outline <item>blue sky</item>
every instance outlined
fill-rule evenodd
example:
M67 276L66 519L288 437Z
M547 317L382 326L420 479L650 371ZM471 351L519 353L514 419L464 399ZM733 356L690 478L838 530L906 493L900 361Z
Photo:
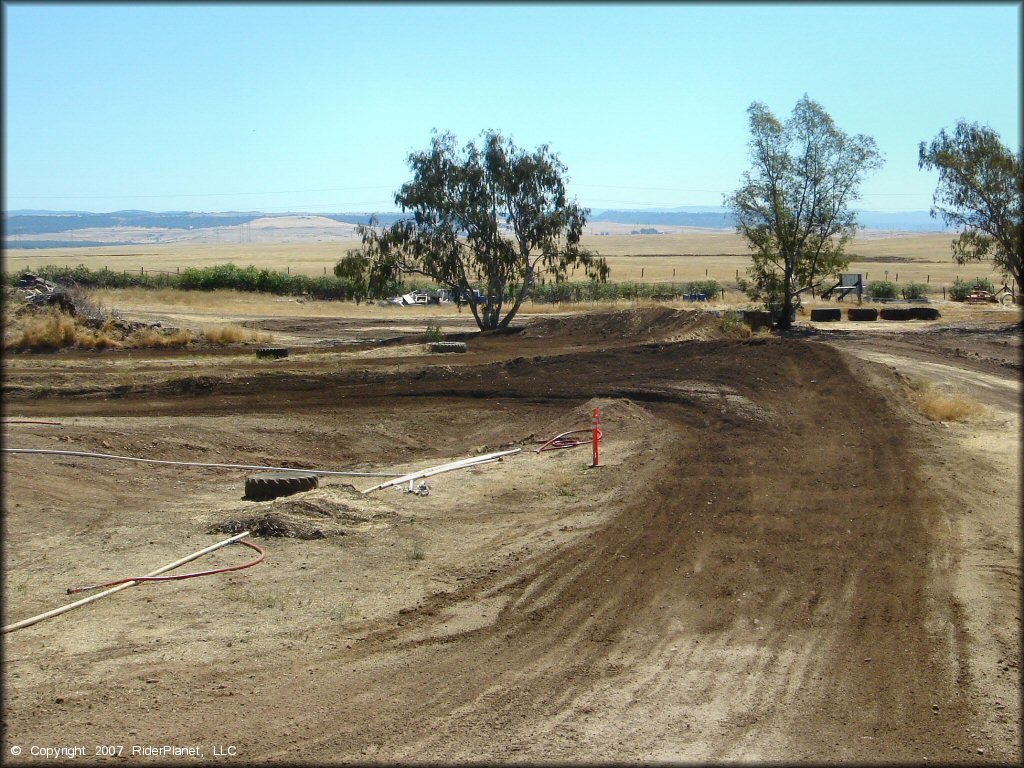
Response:
M804 92L823 105L843 131L873 135L888 162L865 183L860 207L873 210L921 210L929 207L937 176L917 170L917 146L963 117L989 125L1010 145L1020 144L1020 4L622 4L453 5L37 4L4 2L4 209L348 211L393 210L393 193L409 176L407 154L428 147L432 129L449 130L466 142L488 128L500 130L526 148L547 142L569 168L570 193L592 209L719 205L749 165L747 107L756 99L784 118Z

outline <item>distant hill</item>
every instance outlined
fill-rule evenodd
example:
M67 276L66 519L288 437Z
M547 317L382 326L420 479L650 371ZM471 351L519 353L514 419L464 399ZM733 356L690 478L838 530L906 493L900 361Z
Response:
M343 213L341 214L318 214L326 218L343 223L358 224L367 225L371 217L376 217L378 224L385 226L389 226L397 221L408 217L408 214L392 213Z
M28 213L14 212L3 216L3 231L5 237L22 234L52 234L84 229L94 229L119 227L180 229L234 226L265 216L257 212L237 213L150 212L133 210L104 213L77 212L71 213Z
M953 231L952 228L946 226L940 218L931 218L929 211L883 212L861 211L857 214L859 222L866 228L905 231L919 231L938 232Z
M665 225L720 229L734 229L734 217L725 209L704 208L693 210L677 209L605 210L590 216L590 222L610 222L637 225ZM933 219L927 211L885 212L859 211L857 220L865 228L901 231L942 232L951 230L939 219Z
M728 212L696 212L653 210L607 210L590 217L590 222L610 222L626 224L671 225L719 229L731 229L734 225L733 217Z
M98 243L157 242L168 236L151 233L172 230L221 230L264 219L315 216L350 225L367 224L373 215L381 225L388 226L406 215L395 212L372 213L362 212L305 214L291 213L268 214L256 211L203 212L173 211L158 212L127 210L105 213L66 211L15 210L3 214L4 248L79 247ZM733 217L725 208L710 206L689 206L674 209L616 210L596 211L590 218L591 223L605 222L631 225L642 229L660 226L677 226L724 230L734 229ZM932 219L927 211L887 212L860 211L859 221L866 228L911 232L936 232L949 231L940 220ZM90 230L77 236L72 234L79 230ZM64 235L64 237L43 237L47 235ZM124 230L137 230L131 234Z

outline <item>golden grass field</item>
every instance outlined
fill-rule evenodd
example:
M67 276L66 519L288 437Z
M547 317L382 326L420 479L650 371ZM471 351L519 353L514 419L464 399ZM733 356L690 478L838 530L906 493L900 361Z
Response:
M3 251L3 270L9 273L47 265L84 265L92 269L170 271L229 262L308 275L332 274L333 266L346 251L359 246L358 239L329 242L271 243L218 243L167 244ZM704 231L655 235L585 235L583 245L608 258L612 281L677 282L714 278L730 288L750 265L746 242L733 232ZM846 248L851 257L850 271L863 273L868 281L887 279L902 283L915 282L928 283L936 294L957 279L988 278L1000 286L1003 277L987 263L961 266L952 261L949 233L884 233L866 231ZM574 276L584 279L581 271Z

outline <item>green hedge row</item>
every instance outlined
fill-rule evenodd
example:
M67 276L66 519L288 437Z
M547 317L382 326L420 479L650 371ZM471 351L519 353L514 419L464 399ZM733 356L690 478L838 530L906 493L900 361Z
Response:
M556 282L533 286L530 291L529 298L537 302L613 301L619 299L627 300L661 298L678 298L701 294L710 301L720 297L723 289L717 280L702 280L685 283L668 284L660 283L642 283L630 281L622 282L570 281Z
M33 271L43 279L62 285L76 285L87 288L124 288L135 287L209 291L223 289L251 292L262 292L280 295L307 295L319 299L344 299L359 296L360 287L349 280L332 276L311 277L304 275L291 275L272 270L258 269L253 266L239 267L231 263L200 268L187 268L178 273L112 271L107 269L93 270L81 265L74 267L43 266ZM16 285L21 273L4 274L4 282L9 285ZM400 285L394 284L392 293L398 292Z
M363 298L359 293L366 288L353 280L332 275L316 277L289 274L250 266L242 267L229 263L201 268L185 268L178 273L96 270L80 265L74 267L44 266L33 271L42 278L61 285L76 285L87 288L174 288L184 290L209 291L223 289L284 295L307 295L319 299L346 299ZM528 298L537 302L613 301L617 299L676 298L700 294L711 300L721 295L722 287L717 280L702 280L676 284L625 282L600 282L591 280L551 282L533 285ZM436 285L424 282L404 283L394 282L378 295L366 297L370 299L380 299L414 290L429 291L436 289ZM3 281L8 285L16 285L21 273L6 273Z

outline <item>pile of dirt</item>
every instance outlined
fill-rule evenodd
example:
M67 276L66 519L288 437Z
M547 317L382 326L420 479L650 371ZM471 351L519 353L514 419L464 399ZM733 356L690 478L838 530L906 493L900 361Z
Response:
M600 428L605 439L614 436L617 440L638 438L656 427L657 419L641 405L627 398L617 398L597 397L570 409L566 413L548 421L543 428L532 433L525 440L524 449L540 445L557 435L572 430L590 430L592 425L591 421L594 407L598 410ZM586 442L590 439L586 434L581 433L575 437Z
M293 498L277 500L271 503L271 510L259 515L245 515L236 509L228 519L210 524L207 532L233 534L249 530L255 536L267 538L294 538L304 540L311 540L348 535L348 528L357 527L369 522L372 518L342 502L325 498L309 498L307 493L307 498ZM332 494L359 494L351 485L332 488Z
M628 310L579 314L567 316L536 319L524 328L522 335L528 338L554 338L595 340L666 341L701 340L725 338L720 318L713 313L694 310L684 310L665 307L642 307Z
M313 527L305 523L270 513L257 516L228 520L210 527L208 533L217 533L236 534L245 531L251 531L253 536L266 538L281 537L308 540L326 538L327 534L322 529ZM344 535L339 530L338 534Z

